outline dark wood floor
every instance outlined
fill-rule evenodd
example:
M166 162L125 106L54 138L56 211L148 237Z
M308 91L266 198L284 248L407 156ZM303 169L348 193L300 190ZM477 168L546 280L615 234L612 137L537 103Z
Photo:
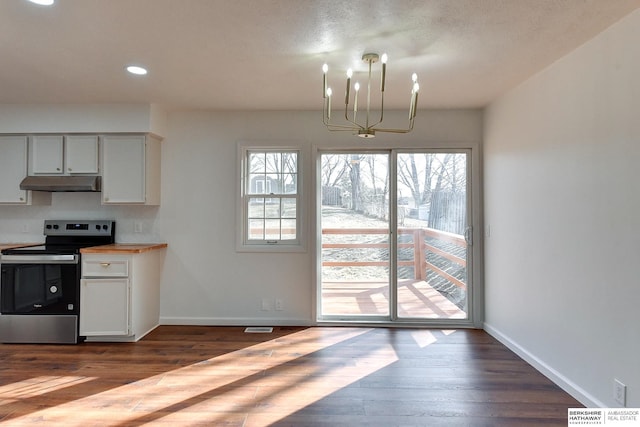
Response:
M0 425L93 426L131 426L150 425L183 426L437 426L567 426L567 408L581 405L483 331L469 330L446 331L421 329L353 328L276 328L272 334L247 334L239 327L194 327L162 326L138 343L116 344L87 343L74 346L48 345L0 345Z

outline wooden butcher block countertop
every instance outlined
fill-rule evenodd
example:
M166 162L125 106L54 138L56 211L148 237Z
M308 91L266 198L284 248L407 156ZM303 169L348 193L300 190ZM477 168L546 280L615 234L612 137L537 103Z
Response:
M32 243L0 243L0 250L22 247L33 246L40 245L43 243L34 242Z
M83 254L133 254L146 252L154 250L166 248L168 245L165 243L117 243L113 244L105 245L83 248L79 251Z

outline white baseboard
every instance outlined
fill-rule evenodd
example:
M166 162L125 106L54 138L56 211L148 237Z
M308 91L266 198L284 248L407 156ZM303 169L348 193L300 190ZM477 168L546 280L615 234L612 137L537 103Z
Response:
M608 406L577 385L568 378L553 368L506 335L497 329L486 323L484 323L484 330L519 356L573 397L587 407L602 408Z
M160 317L160 325L178 325L201 326L312 326L315 324L309 319L277 319L255 318L229 318L207 317Z

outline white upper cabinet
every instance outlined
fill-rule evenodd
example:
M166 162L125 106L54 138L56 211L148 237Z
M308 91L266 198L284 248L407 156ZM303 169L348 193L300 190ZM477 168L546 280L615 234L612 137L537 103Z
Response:
M99 174L99 152L98 137L94 135L72 135L68 136L58 135L39 135L30 137L29 158L29 175L62 175L85 174Z
M150 135L108 135L103 137L102 144L102 168L103 172L102 179L102 204L135 204L160 205L160 140Z
M0 135L0 204L51 204L51 193L20 190L20 184L26 176L43 176L100 175L102 179L102 204L123 204L160 205L161 140L153 135L144 134L88 135L73 134L71 135Z
M97 174L99 171L99 153L98 136L88 136L75 135L71 136L65 136L65 156L64 154L66 173L71 174Z
M20 183L27 175L27 149L28 145L26 136L0 136L0 204L50 204L51 198L50 193L33 192L20 189Z

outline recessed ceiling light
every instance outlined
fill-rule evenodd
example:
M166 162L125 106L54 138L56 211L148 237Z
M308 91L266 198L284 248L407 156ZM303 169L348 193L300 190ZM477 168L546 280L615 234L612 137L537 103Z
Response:
M28 0L31 2L35 4L46 6L49 6L53 4L55 0Z
M127 71L133 74L140 75L145 75L147 74L147 70L145 68L138 66L127 66Z

